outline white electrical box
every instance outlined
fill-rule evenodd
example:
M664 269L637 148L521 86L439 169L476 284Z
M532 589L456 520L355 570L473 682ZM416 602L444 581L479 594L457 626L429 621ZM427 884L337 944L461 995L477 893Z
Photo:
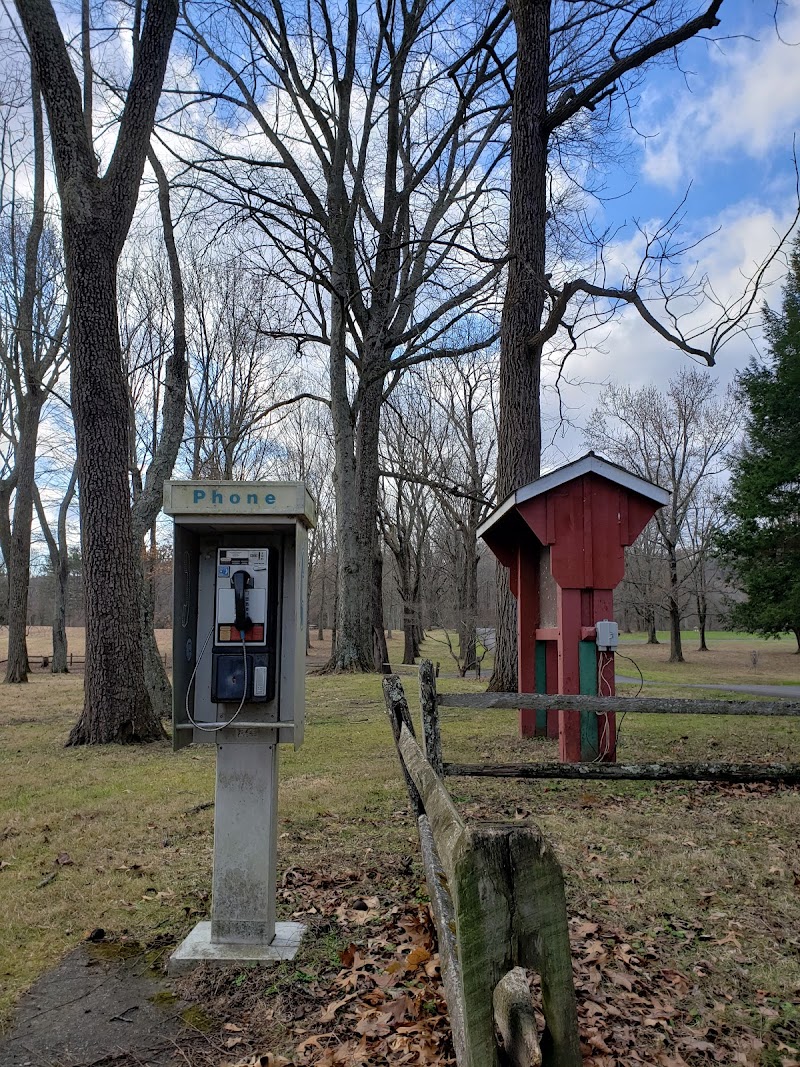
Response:
M619 637L618 625L615 621L607 620L602 620L595 623L596 635L596 646L598 651L614 651L618 647Z

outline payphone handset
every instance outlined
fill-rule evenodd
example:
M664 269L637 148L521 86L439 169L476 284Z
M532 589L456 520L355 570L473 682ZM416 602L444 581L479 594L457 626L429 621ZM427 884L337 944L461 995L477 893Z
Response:
M275 690L275 637L270 632L269 604L275 570L268 547L244 548L238 547L217 547L216 556L214 596L214 624L200 652L186 693L186 711L188 720L200 731L214 733L233 724L246 704L263 704L274 698ZM189 695L200 662L212 638L211 699L217 705L237 705L233 715L219 716L220 722L202 723L195 720L189 710Z
M246 645L265 647L267 641L267 605L269 589L269 548L236 548L217 548L216 591L215 646L239 645L243 634Z

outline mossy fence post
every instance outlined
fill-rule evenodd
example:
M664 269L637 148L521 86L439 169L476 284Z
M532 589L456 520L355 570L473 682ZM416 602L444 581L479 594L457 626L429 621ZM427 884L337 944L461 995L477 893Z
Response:
M553 851L535 825L473 825L463 822L435 768L417 744L401 682L395 675L383 680L386 707L414 808L418 815L423 858L437 927L444 982L459 1067L500 1067L502 1062L531 1067L538 1062L547 1067L578 1067L582 1064L562 871ZM523 968L538 972L541 982L545 1033L537 1037L532 997L520 995L526 980ZM421 671L422 707L436 708L434 672L428 663ZM437 740L425 727L426 746L436 749ZM496 1029L504 1036L503 1061Z

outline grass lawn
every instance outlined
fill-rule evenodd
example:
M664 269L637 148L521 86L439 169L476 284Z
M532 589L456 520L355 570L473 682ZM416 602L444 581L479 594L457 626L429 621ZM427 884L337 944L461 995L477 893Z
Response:
M796 1063L793 1050L800 1042L800 790L770 787L716 787L686 783L557 783L450 779L450 791L465 814L476 818L533 819L549 833L564 864L570 913L590 928L614 932L615 943L640 954L654 973L680 975L678 1009L698 1032L744 1027L761 1042L760 1058L737 1061L773 1067ZM212 810L214 763L211 747L190 748L174 755L167 743L137 748L63 749L63 742L80 709L82 678L35 673L27 686L0 686L0 1011L6 1023L18 994L95 926L150 941L162 934L178 939L208 910L212 851ZM298 752L282 749L279 840L281 870L396 869L409 854L417 862L417 841L382 706L378 677L312 676L308 680L306 745ZM800 721L627 715L621 726L619 759L624 761L709 759L800 762ZM514 712L443 709L444 758L467 762L554 758L553 741L518 739ZM703 680L732 681L733 661L712 669L714 656L741 655L750 639L691 661L679 675L704 672ZM783 657L775 673L795 671L790 644L758 643L759 655ZM665 670L666 648L636 648L635 657L650 669ZM476 682L441 678L440 689L478 689ZM413 708L417 703L413 678L404 679Z
M787 644L793 651L797 646L794 636L790 634L782 634L775 638L766 638L743 631L721 630L706 630L707 643L723 641L743 641L747 642ZM643 633L623 633L619 636L623 642L645 643L647 634ZM691 643L699 641L699 632L696 628L688 630L682 630L682 641ZM655 633L660 643L669 643L669 630L660 630Z
M800 685L800 656L795 654L797 644L793 636L785 636L778 640L761 638L752 635L717 632L707 635L708 651L698 652L698 633L690 631L681 634L685 663L669 664L669 638L667 634L659 634L660 645L646 645L643 636L622 635L616 665L617 674L637 677L634 665L623 657L628 656L639 666L646 680L678 684L709 683L755 685Z

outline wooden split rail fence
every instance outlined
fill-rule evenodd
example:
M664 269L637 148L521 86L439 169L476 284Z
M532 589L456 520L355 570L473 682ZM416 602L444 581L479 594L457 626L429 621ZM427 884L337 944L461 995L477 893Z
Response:
M598 697L579 695L557 695L498 693L463 693L437 694L433 666L425 660L420 666L420 689L424 716L430 736L428 750L443 776L509 777L535 779L632 780L692 780L699 781L800 783L800 763L732 763L718 762L625 764L596 762L586 763L461 764L443 762L438 717L438 707L493 709L537 708L601 714L611 711L640 714L782 717L800 717L800 702L785 700L751 701L646 697Z
M534 825L471 825L462 821L442 781L447 776L471 776L619 780L630 779L800 783L800 764L662 763L640 764L595 763L457 764L443 761L438 707L493 709L537 708L601 714L611 711L653 714L775 717L800 716L800 703L786 700L754 701L528 694L437 694L433 664L423 660L419 670L422 749L417 742L405 694L396 674L383 679L384 697L411 801L417 814L422 854L438 933L443 979L459 1067L498 1067L501 1061L516 1067L579 1067L581 1061L562 871L551 848ZM539 1036L526 969L539 974L545 1031Z
M441 750L435 713L435 687L432 664L426 663L420 673L424 752L418 745L403 688L396 674L383 680L385 702L412 804L417 814L421 848L438 936L443 981L459 1067L499 1067L502 1061L515 1067L581 1067L581 1056L562 870L551 848L535 826L515 824L473 825L462 820L441 779ZM541 1007L546 1029L539 1035L526 969L538 973L541 983Z

